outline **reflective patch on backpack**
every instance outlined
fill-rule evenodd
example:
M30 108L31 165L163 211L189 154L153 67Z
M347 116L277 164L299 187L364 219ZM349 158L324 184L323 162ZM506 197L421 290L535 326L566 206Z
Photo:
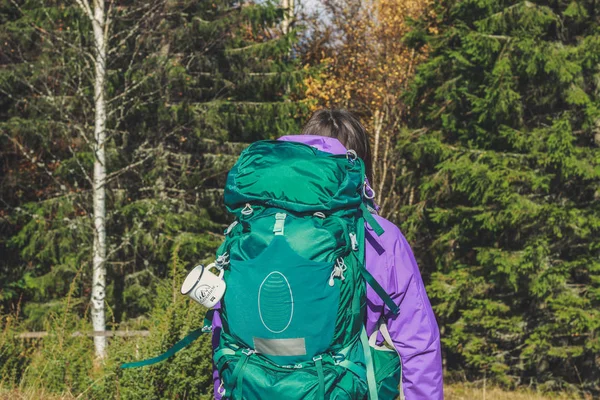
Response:
M306 347L304 338L280 339L268 339L253 337L254 348L258 353L275 356L301 356L306 355Z

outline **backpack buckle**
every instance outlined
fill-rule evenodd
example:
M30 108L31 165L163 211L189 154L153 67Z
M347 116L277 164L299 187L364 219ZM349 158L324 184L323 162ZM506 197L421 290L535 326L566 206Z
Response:
M247 356L251 356L251 355L256 353L256 351L251 349L243 349L242 351L242 355L243 354Z
M284 213L276 213L275 218L276 220L274 225L273 232L276 235L284 235L284 230L285 220L288 214Z
M322 360L322 355L318 355L318 356L313 357L313 360L314 362Z
M346 358L344 354L343 354L337 353L339 354L332 355L332 359L333 358L335 363L338 364L345 360Z

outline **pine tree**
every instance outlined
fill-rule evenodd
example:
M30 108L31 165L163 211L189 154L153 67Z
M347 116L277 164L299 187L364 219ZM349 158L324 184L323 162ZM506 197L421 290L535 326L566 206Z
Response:
M406 40L417 49L426 43L430 48L429 58L420 68L406 98L411 103L411 130L404 133L401 151L411 168L406 177L419 186L415 205L403 208L404 226L419 245L423 265L434 270L428 290L442 327L442 335L449 368L464 367L471 378L485 373L508 385L538 383L553 388L565 381L597 390L600 376L600 6L594 1L516 1L470 0L466 1L444 1L435 5L436 20L421 19Z
M144 161L133 171L128 171L117 179L120 192L114 216L115 228L123 239L116 255L122 272L115 277L112 289L118 319L127 320L149 311L154 294L152 287L161 279L173 273L173 267L190 269L196 263L209 261L222 238L221 233L229 222L222 204L222 192L227 172L247 143L254 140L274 138L282 134L298 132L300 118L305 113L303 103L294 101L295 89L304 74L290 52L297 32L282 33L279 28L285 11L276 4L224 1L204 2L189 1L168 5L164 14L170 15L162 22L157 36L161 38L156 50L162 67L144 91L157 94L146 104L132 112L119 128L127 133L125 151L120 152L121 164L131 165ZM155 65L150 62L146 68L151 72ZM141 142L148 150L139 152ZM153 157L145 162L149 150Z
M138 324L153 306L156 287L163 279L208 259L222 239L221 232L228 222L222 206L221 191L227 171L247 142L297 132L304 108L294 89L305 73L297 65L292 50L296 35L294 28L284 35L279 27L285 11L275 3L251 3L225 0L208 2L186 1L182 2L154 1L116 4L106 8L112 19L107 48L107 242L107 295L109 324ZM5 110L1 115L3 149L10 149L3 158L2 208L9 246L6 250L10 281L2 280L2 291L14 287L8 306L22 297L30 327L40 329L51 305L62 308L61 300L72 290L71 308L83 316L90 296L92 232L89 176L92 169L91 147L80 133L92 127L93 81L82 49L91 51L90 27L79 7L30 1L16 9L12 1L2 5L7 12L1 29L3 41L9 43L0 80ZM37 93L48 89L53 97ZM59 97L64 103L50 102Z

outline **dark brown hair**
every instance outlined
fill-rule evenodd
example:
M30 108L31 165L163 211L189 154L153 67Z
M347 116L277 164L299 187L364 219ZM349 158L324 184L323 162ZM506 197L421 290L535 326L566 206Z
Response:
M372 180L373 176L372 157L368 135L365 129L358 119L351 113L345 110L331 109L322 109L315 112L304 126L301 134L308 135L316 135L337 138L348 150L354 150L357 154L365 163L366 175L372 185Z

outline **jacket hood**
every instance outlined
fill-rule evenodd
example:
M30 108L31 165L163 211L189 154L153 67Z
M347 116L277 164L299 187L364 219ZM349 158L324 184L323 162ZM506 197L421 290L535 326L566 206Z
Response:
M345 147L338 139L330 137L311 135L287 135L279 138L278 140L284 141L297 142L309 145L318 149L319 150L331 153L332 154L344 154L348 151Z

